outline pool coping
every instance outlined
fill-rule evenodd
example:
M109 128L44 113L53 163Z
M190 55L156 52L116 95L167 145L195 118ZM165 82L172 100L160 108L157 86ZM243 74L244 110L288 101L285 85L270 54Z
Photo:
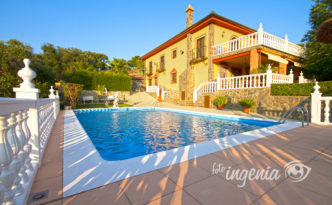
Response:
M64 128L63 166L63 197L69 196L121 180L175 164L216 152L238 145L249 142L271 135L301 126L301 122L289 122L268 127L254 130L213 140L185 146L169 150L117 161L107 161L102 158L90 139L72 110L65 111ZM213 116L228 117L244 119L277 122L274 120L230 115L220 114L165 108L156 108L154 109L186 113L192 113L207 116ZM120 109L151 109L151 107L144 107L142 108L117 108ZM115 108L106 108L104 109L93 109L96 110L112 110Z

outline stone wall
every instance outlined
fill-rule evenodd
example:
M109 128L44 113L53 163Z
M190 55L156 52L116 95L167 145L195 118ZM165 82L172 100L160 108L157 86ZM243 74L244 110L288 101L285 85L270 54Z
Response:
M228 97L228 103L224 107L225 109L242 110L242 108L238 101L244 98L253 98L256 102L256 106L251 109L251 112L254 112L268 116L272 116L277 117L281 116L284 112L293 107L300 105L306 106L310 113L310 96L271 96L270 92L270 88L259 88L255 89L240 89L226 90L222 90L217 93L214 93L202 95L199 96L197 102L196 100L195 106L202 107L204 106L204 96L209 94L210 98L210 108L216 107L211 103L215 97L219 95Z
M181 100L181 91L169 91L168 94L168 98L165 99L164 102L172 103L173 104L185 106L186 104L186 100Z
M85 96L92 96L94 97L94 101L95 103L99 102L103 102L105 100L105 96L104 92L102 93L98 92L100 91L92 90L83 90L81 94L80 101L80 103L83 103L82 99L84 95ZM112 91L108 91L108 96L113 95L117 92L118 92L119 96L118 97L121 102L126 102L129 95L130 95L130 91Z

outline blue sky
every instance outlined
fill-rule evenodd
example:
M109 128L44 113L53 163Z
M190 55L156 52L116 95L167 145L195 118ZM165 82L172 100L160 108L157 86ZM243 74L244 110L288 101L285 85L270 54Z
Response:
M194 23L206 16L213 10L218 14L252 28L257 29L261 21L265 31L283 38L287 32L290 42L299 43L304 35L310 27L308 22L311 5L313 4L311 0L242 0L235 1L227 0L194 0L190 1L184 0L150 1L144 0L136 1L130 0L35 0L0 0L0 40L6 41L14 38L29 44L33 47L35 53L42 52L40 48L45 42L64 47L75 47L80 49L103 53L111 58L115 57L129 59L133 56L137 55L141 56L186 28L185 10L189 3L194 7Z

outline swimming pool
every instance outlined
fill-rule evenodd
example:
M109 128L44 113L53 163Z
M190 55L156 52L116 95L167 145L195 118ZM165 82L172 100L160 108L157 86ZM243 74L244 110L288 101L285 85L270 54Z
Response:
M149 109L130 109L111 110L113 109L81 110L74 111L81 124L101 156L105 160L111 161L122 160L130 158L172 149L193 144L220 138L257 129L277 124L275 122L251 120L249 119L233 118L222 116L217 116L187 113L172 111Z
M152 107L147 107L143 108L94 109L73 111L71 110L65 110L64 127L63 166L63 198L98 187L179 163L194 159L235 146L262 138L271 135L301 126L301 122L288 122L284 124L277 124L273 121L230 115L225 115L165 108L156 108L156 113ZM133 127L140 127L136 124L129 123L139 121L150 126L148 128L140 129L144 133L152 132L154 130L162 136L158 138L148 138L153 144L144 144L137 150L135 143L131 144L124 140L128 145L120 145L126 147L126 150L131 150L140 154L135 157L127 153L125 154L126 158L114 158L106 159L111 156L103 156L108 148L104 144L112 142L119 143L115 140L110 140L115 130L121 130L121 127L128 126L127 130L124 130L123 137L128 132L133 137L132 141L145 142L142 137L135 137L137 133ZM235 125L241 129L241 133L234 134L236 130L234 129L224 133L220 130L216 129L207 129L218 122L227 127L221 123L224 119L232 123L247 124L253 125L250 131L243 131L249 128L245 126ZM96 136L100 133L106 132L106 136L101 135L104 139L99 139L99 143L104 151L100 153L98 146L94 142L94 137L89 136L89 129L82 126L88 123ZM173 134L180 130L187 135L188 139L171 139L164 137L167 135L177 138L181 138L179 134ZM81 123L78 119L80 115L84 116L84 113L89 113L97 117L84 117L86 121ZM111 114L119 117L106 120L102 120L104 115L106 116ZM135 116L125 117L124 112L128 113L133 111L138 111ZM169 131L171 126L174 132L164 132L158 130L159 127ZM207 138L202 138L201 133L209 133ZM173 140L174 144L168 146L169 142L163 140ZM138 117L145 115L144 121ZM185 127L182 123L188 123L189 127ZM157 117L159 125L154 119ZM101 127L106 124L108 128ZM196 138L189 137L194 134ZM102 129L96 129L99 125ZM168 127L163 124L167 122ZM163 146L155 146L161 144ZM117 153L118 157L121 153Z

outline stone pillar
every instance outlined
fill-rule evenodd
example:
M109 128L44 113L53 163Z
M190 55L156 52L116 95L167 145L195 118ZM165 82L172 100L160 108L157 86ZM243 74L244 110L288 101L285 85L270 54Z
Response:
M36 73L29 67L29 65L31 61L27 58L23 60L25 67L20 70L19 69L18 76L21 77L23 80L23 82L21 83L19 88L13 88L13 90L16 94L16 98L30 99L34 99L34 100L38 99L40 90L38 88L37 90L32 82L32 80L36 77Z
M250 52L250 74L255 73L256 73L259 67L259 52L258 54L257 49L252 49Z
M38 163L38 167L41 163L40 150L40 146L39 135L40 137L39 128L39 115L38 111L39 105L38 101L39 95L40 90L35 88L34 83L33 85L32 80L36 77L36 73L29 67L29 65L31 61L28 59L24 59L24 61L25 67L20 70L19 69L18 75L23 79L23 83L21 83L19 88L13 88L13 90L16 94L16 98L37 100L36 101L35 107L30 108L29 111L29 115L28 122L32 138L32 142L33 146L32 151L33 157L32 161Z
M214 81L214 69L212 60L213 56L213 51L212 47L214 44L214 24L212 23L210 24L209 25L209 36L208 53L208 81Z
M317 80L316 83L314 87L314 91L315 92L311 93L311 123L320 124L321 122L321 97L322 93L319 92L320 85L319 87Z
M279 62L279 74L287 75L287 64Z
M192 56L192 38L191 34L187 34L187 69L186 90L186 94L185 92L187 102L192 102L193 100L193 93L195 89L195 77L193 68L191 64Z
M304 78L302 70L299 77L299 83L304 83Z
M191 26L193 23L193 12L194 10L190 4L189 4L185 12L186 12L186 18L187 18L186 22L186 26L187 28Z

